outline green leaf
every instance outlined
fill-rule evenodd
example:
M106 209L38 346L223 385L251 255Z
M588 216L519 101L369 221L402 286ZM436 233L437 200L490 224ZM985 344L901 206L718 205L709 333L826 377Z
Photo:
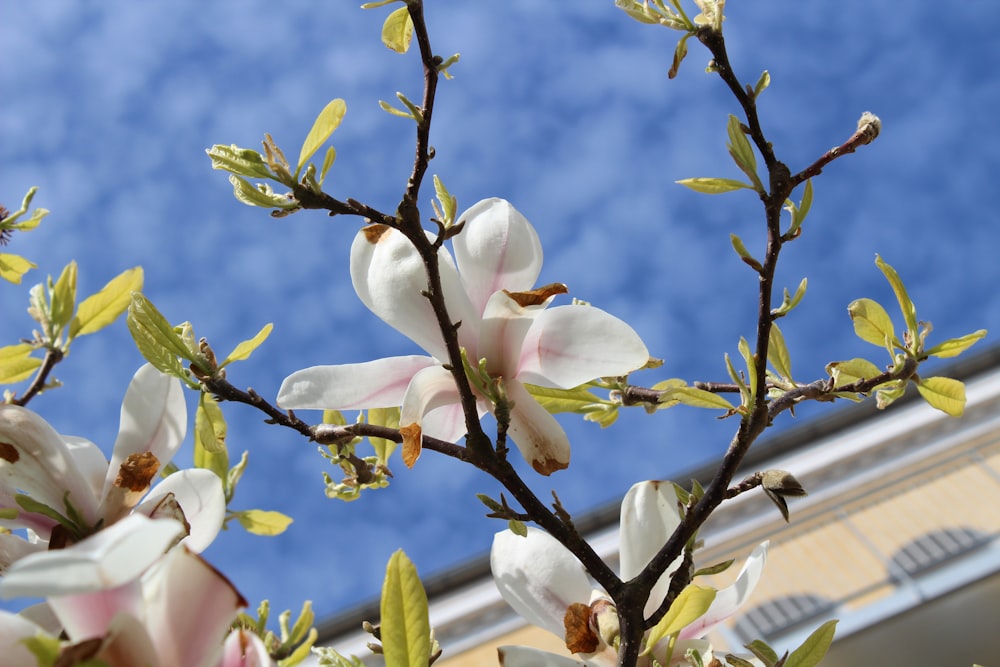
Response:
M380 606L381 618L380 624L382 647L387 666L395 667L427 667L431 654L431 644L427 597L415 567L402 550L397 550L389 560L383 586Z
M746 248L741 238L735 234L731 233L730 236L731 244L744 263L745 263L755 270L759 272L763 270L763 268L759 261L752 257Z
M981 339L987 334L987 330L981 329L977 331L960 337L947 340L933 347L926 351L926 355L941 358L949 358L957 356L965 351Z
M31 343L21 343L0 348L0 384L10 384L19 382L30 377L33 373L42 363L42 359L30 356L35 349Z
M914 341L919 340L919 328L916 313L915 306L910 299L900 278L894 268L888 264L884 262L880 256L876 255L876 264L883 273L889 282L896 296L910 335Z
M385 111L392 115L410 119L416 120L412 113L399 109L382 100L379 100L378 105Z
M753 97L756 98L770 85L770 75L768 71L764 70L755 85L753 91Z
M267 323L253 338L241 342L236 347L225 359L219 366L221 368L232 362L245 360L251 355L253 351L265 341L273 329L273 323Z
M260 153L252 149L242 148L235 145L215 145L205 150L212 162L212 169L227 171L234 174L256 178L272 179L276 176L271 172Z
M706 612L718 593L714 588L688 585L674 600L666 614L660 620L649 632L646 641L646 648L643 654L648 654L658 642L667 637L679 632L699 618Z
M328 103L320 113L316 119L301 148L296 171L296 176L315 153L330 137L340 124L346 112L346 103L343 99L337 98Z
M778 308L772 311L773 315L777 318L785 315L797 306L801 301L806 291L807 285L807 278L803 278L800 282L796 290L794 296L790 295L786 287L784 290L783 302Z
M135 267L121 273L110 281L96 293L86 298L80 303L70 327L70 338L91 334L111 324L129 307L133 292L139 292L143 286L144 273L142 267Z
M269 208L276 208L284 210L290 210L298 208L299 204L296 200L284 195L276 194L268 184L260 184L256 187L241 177L231 173L229 179L234 189L234 196L243 203L250 206Z
M399 426L400 410L399 406L391 408L373 408L368 410L368 423L374 425L383 426L397 430ZM368 437L374 449L380 463L386 465L393 452L394 452L398 445L395 441L376 437Z
M814 667L819 664L825 656L834 638L837 620L830 620L823 624L813 632L809 636L803 643L788 656L783 667Z
M904 395L906 386L905 382L901 380L888 382L878 388L876 392L876 405L879 410L884 409Z
M826 372L833 378L834 386L837 387L856 382L860 380L866 380L877 376L883 372L874 364L866 359L858 358L854 358L850 360L832 362L826 365Z
M790 356L782 333L776 324L772 324L769 336L768 359L775 371L784 379L791 381L792 378Z
M217 454L226 452L227 425L221 409L216 401L209 394L201 393L195 417L195 438L196 458L199 449L208 454ZM222 478L228 467L228 461L222 466Z
M23 276L30 269L37 268L37 265L21 256L8 253L0 253L0 277L14 284L20 284Z
M553 413L574 412L572 413L586 414L596 405L600 405L606 402L596 395L586 389L586 384L572 389L563 389L526 385L529 392L548 412Z
M958 417L962 416L966 402L965 385L960 381L951 378L941 377L921 378L917 384L917 388L921 396L933 407L953 417Z
M730 667L756 667L752 662L731 654L726 654L725 658Z
M406 53L410 47L414 26L407 7L404 3L404 6L393 11L386 19L383 25L381 35L383 43L388 48L398 53Z
M457 200L455 196L451 195L439 177L434 175L433 180L436 196L440 206L441 222L447 227L454 223L457 212Z
M661 397L661 402L675 401L692 407L714 409L735 410L734 406L722 396L718 394L694 387L685 386L670 390Z
M291 518L277 511L253 510L246 510L235 513L238 520L245 530L253 534L265 536L274 536L283 533L292 522Z
M806 181L802 199L798 207L790 201L786 202L785 208L791 213L791 223L788 231L784 234L784 238L790 239L797 237L801 226L810 211L813 199L813 187L810 179Z
M741 123L734 115L730 115L727 125L727 133L729 140L727 146L730 154L742 172L750 178L757 191L765 191L757 173L756 157L749 141L742 129Z
M727 571L735 561L735 559L730 559L714 565L699 569L695 571L692 577L703 576L708 576L718 574Z
M891 319L886 311L879 303L867 298L863 298L854 301L848 307L848 311L853 323L856 335L863 340L877 346L884 347L889 347L893 344L898 344Z
M178 357L194 362L193 354L188 350L175 330L149 300L139 292L133 292L126 322L134 340L142 356L163 373L183 379L188 378L179 361Z
M675 79L681 64L688 53L687 42L688 38L694 33L686 33L681 38L675 48L675 49L671 66L668 72L668 79Z
M73 315L76 303L77 283L77 266L75 261L71 261L64 268L61 274L55 283L51 295L51 321L54 326L60 329L69 323Z
M318 184L322 185L326 177L329 170L332 166L336 158L336 149L331 145L326 152L319 176Z
M741 336L738 346L739 351L745 362L747 367L747 389L752 402L757 386L757 376L755 360L755 356L751 350L748 342L745 338Z
M695 177L676 181L676 182L697 192L708 194L718 194L735 191L741 189L753 189L753 187L743 182L731 179L706 177Z
M755 640L745 645L745 646L753 655L763 662L768 667L772 667L779 659L777 653L767 643L762 640Z
M527 528L525 524L521 521L514 519L510 519L508 522L508 528L515 534L521 537L527 537Z

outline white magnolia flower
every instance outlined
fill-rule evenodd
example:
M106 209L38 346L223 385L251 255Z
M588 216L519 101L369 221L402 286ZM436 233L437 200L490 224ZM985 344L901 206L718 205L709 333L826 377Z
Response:
M0 572L11 563L35 551L77 542L135 512L153 516L170 516L188 523L190 531L183 544L198 552L209 545L221 527L225 511L225 500L220 479L212 472L200 469L184 470L171 475L150 490L157 475L181 445L185 434L187 414L180 384L147 364L137 371L128 388L121 408L120 427L110 462L93 442L80 438L60 435L41 417L29 409L14 405L0 405L0 525L9 529L27 529L29 541L15 535L0 535Z
M491 566L495 582L504 600L521 616L531 623L567 639L565 620L568 608L576 603L591 608L589 633L594 644L593 651L577 653L578 661L527 647L511 646L500 647L501 662L508 667L609 667L617 664L617 652L608 643L607 620L612 628L618 620L605 618L614 608L605 590L594 590L586 572L578 560L554 538L540 530L529 528L527 537L521 537L508 530L496 533L491 553ZM636 577L672 534L680 520L676 507L677 498L670 482L647 481L634 485L623 499L621 514L620 557L622 580ZM758 582L766 559L767 545L766 541L753 550L734 584L719 591L706 613L681 631L670 664L678 664L687 649L696 648L706 657L711 647L701 638L717 625L735 613L748 597ZM660 606L667 592L672 565L653 588L644 610L646 618ZM657 645L652 655L641 658L639 665L650 665L653 656L665 665L666 641Z
M29 592L49 596L48 604L70 642L75 660L96 659L112 667L133 667L140 664L152 667L267 667L274 665L258 641L249 640L241 634L226 640L230 625L246 602L225 577L183 546L165 551L184 532L180 522L168 519L149 519L140 514L133 514L68 548L46 552L15 563L0 583L0 594ZM43 629L17 614L0 614L0 649L12 648L10 653L3 649L4 665L36 665L35 659L16 647L23 639L45 635Z
M530 395L524 384L571 389L597 377L624 375L645 365L649 353L637 334L624 322L597 308L582 306L545 307L566 287L559 285L531 291L541 268L542 251L537 234L528 221L506 201L497 198L480 201L459 217L466 225L453 239L455 259L443 247L439 252L442 289L451 319L461 322L457 336L473 364L484 357L490 377L502 378L508 398L514 403L509 434L531 465L543 475L568 466L569 442L558 422ZM453 376L442 364L447 360L445 344L429 302L423 295L429 285L421 256L403 234L388 227L375 225L361 229L351 248L352 284L364 304L375 314L426 350L430 356L398 356L365 363L305 368L289 376L281 386L277 402L286 409L360 409L401 406L401 431L419 447L421 434L454 441L467 432ZM485 396L477 396L480 416L494 407Z

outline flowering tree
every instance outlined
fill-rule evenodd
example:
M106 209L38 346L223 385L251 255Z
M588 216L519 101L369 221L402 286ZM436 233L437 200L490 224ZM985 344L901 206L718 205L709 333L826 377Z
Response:
M960 381L917 374L927 358L957 356L985 335L984 330L932 345L897 272L880 258L875 262L895 292L904 327L900 334L885 307L867 298L849 304L856 334L889 355L881 364L859 358L829 363L826 376L807 382L793 379L788 351L776 321L792 313L805 294L806 281L777 299L776 268L784 246L799 237L813 202L811 181L830 163L878 137L880 120L866 111L845 141L796 171L780 160L762 130L756 102L771 82L766 71L753 85L741 82L729 60L723 33L724 0L694 0L699 12L691 17L679 0L616 1L630 19L680 32L669 74L675 76L693 39L711 53L709 70L733 94L740 112L727 122L728 151L744 178L694 177L680 183L709 195L750 189L762 203L766 245L755 254L734 234L731 246L758 281L756 329L738 344L741 359L726 359L724 381L655 380L660 364L629 324L587 302L551 306L568 289L562 284L535 286L543 259L541 235L510 202L491 197L462 211L440 177L433 177L434 200L426 194L437 85L460 60L434 53L422 0L386 0L365 5L371 11L398 3L385 18L381 40L391 50L406 54L415 40L424 75L423 98L382 108L415 124L417 155L394 212L323 190L337 153L328 146L318 167L313 160L346 116L345 101L335 98L320 112L293 165L268 134L261 151L220 144L208 150L214 168L228 171L237 199L282 217L312 209L363 220L350 250L350 280L362 304L426 353L302 369L289 373L272 403L263 392L237 389L227 378L230 364L245 360L269 336L270 324L222 358L185 323L174 327L143 294L141 270L127 271L78 304L75 264L30 291L30 312L40 327L31 341L0 349L0 381L31 383L22 393L7 392L0 418L0 596L46 597L46 603L20 614L0 613L0 654L13 665L292 665L302 660L316 639L308 604L294 625L282 614L280 634L267 631L266 604L255 619L241 612L247 601L199 555L227 520L262 534L279 534L289 519L271 511L229 509L247 459L231 466L220 402L243 402L321 446L344 478L326 477L327 495L347 500L389 484L391 459L398 447L404 466L414 467L425 450L478 468L507 490L500 498L480 497L491 517L507 522L491 548L492 569L501 595L520 615L563 638L572 659L518 646L500 649L507 665L815 665L833 639L834 624L823 624L796 652L780 657L763 642L753 642L744 657L716 654L704 635L735 612L751 593L766 562L767 542L751 552L732 586L718 590L695 582L725 566L695 567L697 532L720 503L760 488L788 520L787 497L806 493L791 473L767 469L735 482L736 470L751 446L780 414L805 401L874 396L881 408L893 403L911 382L930 405L956 417L963 413L964 389ZM586 541L557 497L550 507L533 490L550 474L572 474L570 439L551 413L571 411L608 426L624 408L639 407L651 413L680 404L719 411L735 424L730 444L710 485L687 488L665 482L639 481L621 503L621 572L614 572ZM109 461L95 444L56 432L33 407L75 339L101 330L127 311L127 327L149 363L138 371L125 393L120 430ZM427 602L412 564L399 552L388 564L377 636L388 665L427 665L441 654L427 621ZM181 471L169 463L188 427L182 386L200 393L194 421L195 468ZM0 241L37 226L47 211L32 208L32 190L19 210L0 220ZM0 275L14 284L34 265L21 256L2 253ZM322 665L355 664L330 649L318 649ZM522 456L537 475L527 478L517 471L512 456ZM323 410L319 424L303 420L292 411ZM483 426L484 415L492 414L496 429ZM361 411L350 423L343 410Z

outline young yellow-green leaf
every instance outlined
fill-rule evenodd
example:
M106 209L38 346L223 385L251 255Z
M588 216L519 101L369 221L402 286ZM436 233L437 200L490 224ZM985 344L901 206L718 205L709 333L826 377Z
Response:
M21 343L0 348L0 384L10 384L19 382L30 377L33 373L42 363L42 359L30 356L35 348L31 343Z
M742 260L745 263L758 272L763 270L763 268L759 261L752 257L746 248L741 238L732 232L730 236L731 243L734 249Z
M38 667L53 667L60 663L60 657L62 653L62 642L57 637L49 637L39 633L35 635L18 641L24 645L25 649L30 652L37 662Z
M895 294L906 323L908 331L914 340L919 339L919 327L916 315L915 306L909 297L902 281L893 267L883 261L881 257L876 254L876 264L883 273L889 282Z
M393 11L386 19L383 25L381 37L386 47L398 53L406 53L410 46L414 26L407 7L404 3L404 6Z
M427 667L431 654L431 640L427 597L415 567L401 549L393 554L388 563L382 591L380 610L380 630L383 653L387 665L394 667Z
M785 315L797 306L803 298L807 288L807 278L803 278L799 284L794 295L790 295L786 287L784 290L783 303L777 308L771 312L776 317L780 317Z
M253 510L245 510L236 513L237 518L243 528L252 534L266 536L275 536L284 532L293 519L277 511Z
M826 365L826 371L833 379L835 387L851 384L860 380L866 380L874 377L878 375L882 372L876 365L869 361L861 358L853 358L852 360L832 362Z
M772 667L778 661L779 657L772 647L762 640L754 640L744 646L768 667Z
M724 356L727 372L732 380L738 387L740 392L743 405L749 405L751 394L743 378L736 370L727 352Z
M688 585L675 599L666 614L650 631L646 641L646 647L644 653L648 654L659 641L678 632L695 621L705 613L715 598L717 591L713 588L694 585Z
M738 345L738 349L746 364L747 368L747 388L750 394L751 398L755 395L757 384L757 377L755 357L751 350L748 342L742 335Z
M140 266L122 272L110 281L96 293L86 298L80 303L70 327L70 339L93 333L111 324L129 307L132 293L141 291L143 284L143 270Z
M863 340L877 346L884 347L897 343L892 322L886 310L878 303L871 299L863 298L854 301L849 305L848 310L853 323L856 335Z
M201 449L210 454L225 453L226 447L227 425L221 409L218 404L209 394L201 393L195 417L195 432L194 437L196 450Z
M668 72L668 78L671 79L675 78L679 70L681 64L688 53L687 42L688 38L694 33L685 33L676 45L671 66Z
M346 102L338 97L327 104L317 117L300 150L300 154L296 171L296 175L321 146L327 141L340 124L346 112Z
M318 181L319 185L322 185L326 177L336 158L336 151L334 147L330 145L325 155L320 172Z
M808 636L802 645L793 651L784 662L784 667L814 667L819 664L825 656L834 638L837 620L830 620L823 624Z
M812 205L813 197L813 188L811 179L806 181L802 198L799 207L789 201L785 207L791 214L791 224L784 236L787 239L794 238L799 234L799 229L806 218Z
M457 200L447 189L439 177L435 173L433 180L436 196L440 204L442 218L441 222L447 227L454 223L457 212Z
M722 573L729 569L736 559L730 559L707 567L698 569L691 577L704 576L708 576Z
M0 277L14 284L20 284L23 276L30 269L37 268L37 265L18 255L7 253L0 253Z
M764 70L758 80L753 90L753 97L756 98L770 85L770 75L768 71Z
M665 395L665 401L671 401L675 400L679 403L693 407L715 409L734 410L736 407L729 403L725 398L718 394L694 387L681 387L671 391Z
M273 179L274 175L269 169L260 153L252 149L242 148L235 145L215 145L205 151L212 161L212 169L228 171L234 174L256 178Z
M258 347L266 340L273 328L273 323L268 323L251 339L242 341L236 347L225 359L220 365L220 368L234 361L241 361L247 359L257 347Z
M941 377L921 378L917 385L918 391L925 400L933 407L953 417L960 417L963 413L966 402L965 387L963 382L951 378Z
M904 395L906 386L904 381L899 380L888 382L880 386L876 391L876 407L881 410L887 407Z
M985 336L987 332L984 328L967 335L945 341L933 347L926 351L926 355L941 358L949 358L957 356L969 348Z
M377 0L379 1L365 3L361 5L361 9L372 9L388 5L402 0Z
M391 408L373 408L368 410L368 423L373 425L384 426L389 428L398 429L399 425L400 407L393 407ZM398 445L395 441L374 437L369 438L380 463L387 464L390 457Z
M772 324L769 337L768 359L774 369L782 378L790 381L792 378L790 356L782 333L776 324Z
M521 521L514 519L508 520L508 528L515 534L521 537L527 537L528 534L526 525Z
M564 389L544 387L533 385L525 385L530 393L549 413L559 413L570 412L580 414L587 414L594 405L603 403L602 399L586 389L586 384L572 389Z
M378 103L381 109L392 115L410 119L416 120L414 116L409 112L394 107L383 100L379 100Z
M757 171L756 158L750 143L742 129L741 123L734 115L730 115L727 125L727 131L729 142L727 146L730 154L742 172L749 177L758 190L763 190Z
M70 323L76 304L77 282L77 265L75 261L71 261L63 270L53 287L51 297L51 321L54 326L61 328Z
M676 182L697 192L708 194L718 194L735 191L741 189L754 189L750 185L733 179L704 177L695 177L676 181Z
M229 180L233 186L236 199L245 204L251 206L267 208L275 208L287 210L295 209L299 206L298 202L285 195L276 194L268 184L260 184L256 187L241 177L231 173Z
M188 350L175 330L149 300L139 292L133 292L126 321L129 330L141 354L155 367L163 373L182 379L187 379L187 375L178 359L180 357L194 362L194 355Z

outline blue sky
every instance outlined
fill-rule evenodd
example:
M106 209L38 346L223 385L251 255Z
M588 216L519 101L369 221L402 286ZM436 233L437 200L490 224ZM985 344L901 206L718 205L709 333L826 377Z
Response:
M378 42L386 10L361 11L354 2L244 1L92 4L55 0L45 3L3 3L0 124L1 202L14 210L29 186L40 186L36 204L53 211L38 230L17 237L13 249L40 263L21 288L4 288L2 345L30 335L26 288L77 259L82 293L92 292L126 267L144 266L147 296L174 322L188 320L221 351L274 321L274 334L250 361L232 369L230 380L273 398L284 375L311 364L355 362L414 351L413 344L369 314L354 296L347 273L348 247L360 221L308 212L277 220L235 201L224 173L211 171L204 149L216 143L256 147L267 131L293 156L320 108L335 96L346 99L349 112L332 139L339 153L326 190L391 212L399 200L412 160L413 125L377 109L399 90L419 100L422 79L417 57L392 54ZM432 2L427 11L433 45L441 55L462 53L453 81L441 82L432 140L438 154L431 166L465 207L488 195L507 198L536 225L547 255L539 283L566 282L574 295L628 320L666 366L637 380L725 380L723 356L753 332L756 280L729 248L729 232L739 233L753 252L764 240L759 204L748 191L712 198L673 184L690 176L740 177L725 152L725 118L737 108L715 75L705 75L706 52L695 44L676 81L665 78L677 33L632 22L610 2L553 3L511 2ZM761 100L762 123L780 158L798 170L850 135L863 110L880 115L884 131L875 144L832 164L815 184L816 199L802 238L787 246L777 282L791 288L808 275L807 300L782 324L799 380L817 379L827 361L863 355L883 364L877 350L854 338L845 306L863 295L893 306L892 295L873 263L876 251L897 268L938 340L983 328L1000 330L997 233L1000 81L990 75L1000 56L994 35L1000 7L979 5L973 17L928 3L732 1L725 26L732 60L741 79L752 84L766 67L773 81ZM264 539L231 529L206 554L253 602L266 597L281 609L311 598L321 614L337 613L377 593L388 555L402 546L428 575L485 552L499 524L486 519L474 493L498 491L480 472L428 454L410 471L397 462L392 486L347 505L323 497L324 460L296 434L264 424L249 407L226 406L232 452L250 451L250 465L233 506L282 510L296 519L284 536ZM642 477L668 477L720 455L736 425L707 412L681 408L649 416L635 410L609 431L574 419L563 420L574 444L572 467L546 480L528 473L540 497L555 489L574 514L610 501ZM121 323L99 336L80 340L55 374L68 385L31 403L60 430L111 447L126 383L142 361Z

